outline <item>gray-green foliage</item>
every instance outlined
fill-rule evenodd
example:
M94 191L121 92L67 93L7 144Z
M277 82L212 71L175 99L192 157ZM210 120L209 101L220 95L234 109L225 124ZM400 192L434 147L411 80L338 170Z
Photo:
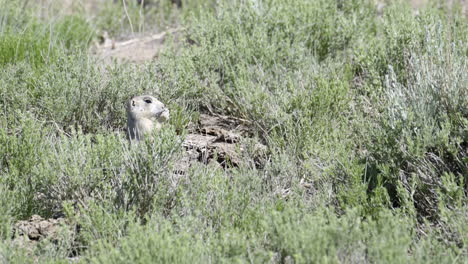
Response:
M34 2L32 8L25 8L29 1L13 1L1 0L0 4L3 8L0 12L0 66L10 63L14 64L24 60L32 67L37 67L41 66L45 63L56 60L64 50L72 48L79 50L88 47L95 33L86 19L78 15L59 15L53 18L49 21L44 21L32 12L37 7Z
M121 4L107 3L99 9L100 16L88 20L83 13L52 18L38 18L31 9L21 10L21 0L0 11L0 126L0 260L27 262L32 254L42 262L60 262L77 253L83 262L113 263L184 262L234 262L357 263L450 263L465 262L467 251L467 164L467 20L457 8L449 9L438 1L420 10L418 16L402 1L389 2L380 15L371 1L315 1L295 0L205 1L185 1L183 10L174 10L166 0L145 8L129 2L126 15ZM175 164L182 153L181 145L189 121L206 112L228 115L245 120L255 137L244 141L253 146L258 139L267 145L260 167L255 165L254 154L243 154L242 166L226 171L212 164L192 166L185 174L173 174ZM155 23L168 24L183 21L184 25L173 45L169 44L157 61L140 65L121 64L104 66L87 52L94 31L107 30L116 35L130 31L130 20L134 31L142 31ZM170 106L172 120L158 135L131 146L125 139L125 102L131 95L151 92ZM64 212L71 226L80 226L75 238L64 232L59 243L45 240L31 252L11 242L12 223L35 214L50 217Z

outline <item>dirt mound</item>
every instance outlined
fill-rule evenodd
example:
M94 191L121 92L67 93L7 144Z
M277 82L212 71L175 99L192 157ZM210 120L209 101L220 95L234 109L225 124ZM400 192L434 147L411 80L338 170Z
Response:
M26 249L32 253L41 241L48 240L55 244L57 244L64 239L68 237L72 242L76 235L77 229L68 224L65 218L49 219L45 219L38 215L34 215L28 220L19 221L14 225L12 237L13 239L13 243L18 246Z
M192 127L183 144L186 152L182 159L178 162L176 167L178 172L184 172L196 162L200 162L206 164L214 162L224 168L230 168L240 166L243 161L242 156L247 150L243 140L249 137L249 128L240 120L222 115L213 116L202 114L197 124ZM266 152L266 146L256 142L253 150L258 156L258 165L261 165L260 159Z
M61 227L66 225L64 218L52 219L44 219L38 215L33 215L29 220L25 220L17 222L14 227L14 234L15 238L23 237L28 239L32 241L39 241L46 238L50 238L53 240L56 236L58 232Z

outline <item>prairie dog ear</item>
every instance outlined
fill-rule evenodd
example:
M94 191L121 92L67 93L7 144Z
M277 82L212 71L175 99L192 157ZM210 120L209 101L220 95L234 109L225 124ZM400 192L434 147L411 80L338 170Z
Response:
M134 107L136 105L135 98L136 100L135 96L132 96L132 97L128 99L126 103L127 107L127 110L129 110L129 108Z

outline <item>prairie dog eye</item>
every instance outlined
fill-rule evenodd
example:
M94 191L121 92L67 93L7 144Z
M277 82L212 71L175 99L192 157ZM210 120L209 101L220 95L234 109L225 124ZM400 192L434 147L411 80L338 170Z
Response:
M147 104L151 104L152 102L152 100L150 99L146 99L144 100Z

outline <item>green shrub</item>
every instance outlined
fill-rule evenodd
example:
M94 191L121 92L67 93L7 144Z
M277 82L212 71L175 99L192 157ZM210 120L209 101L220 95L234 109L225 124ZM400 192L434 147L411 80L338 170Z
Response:
M0 164L2 165L0 183L1 186L6 189L5 199L11 194L10 201L13 201L9 206L12 215L16 217L24 217L30 215L38 209L34 201L36 197L36 191L40 183L34 174L35 167L48 153L50 149L50 145L47 139L49 129L41 122L35 120L29 116L18 113L10 124L16 130L8 130L2 129L0 132L0 153L2 153L2 159Z
M201 263L209 260L206 254L206 248L203 247L202 240L194 234L183 232L177 232L171 223L163 219L156 219L143 226L133 224L128 228L129 236L125 237L117 247L105 242L99 245L102 254L87 259L87 261L94 263L189 263Z
M382 174L382 182L395 185L402 180L406 188L410 189L409 183L413 181L417 184L414 203L420 214L425 217L436 218L438 209L437 188L441 186L441 176L449 171L460 177L463 173L463 156L467 154L463 149L465 142L463 132L466 121L466 88L464 84L468 81L465 73L465 59L461 53L463 48L457 48L458 44L454 43L449 44L443 37L446 29L440 27L426 32L428 41L424 46L423 52L417 49L408 51L409 55L404 58L405 83L398 82L398 75L391 65L384 80L384 92L385 104L378 103L374 107L381 113L376 119L378 123L367 133L371 138L368 144L370 166L377 166L377 171Z
M63 49L74 49L79 48L86 50L89 46L94 35L91 25L83 18L77 15L61 16L51 21L43 21L36 16L32 10L34 8L26 8L27 1L20 5L15 1L2 1L1 5L5 8L0 13L0 53L0 65L13 64L26 60L31 66L38 67L43 65L58 58Z

